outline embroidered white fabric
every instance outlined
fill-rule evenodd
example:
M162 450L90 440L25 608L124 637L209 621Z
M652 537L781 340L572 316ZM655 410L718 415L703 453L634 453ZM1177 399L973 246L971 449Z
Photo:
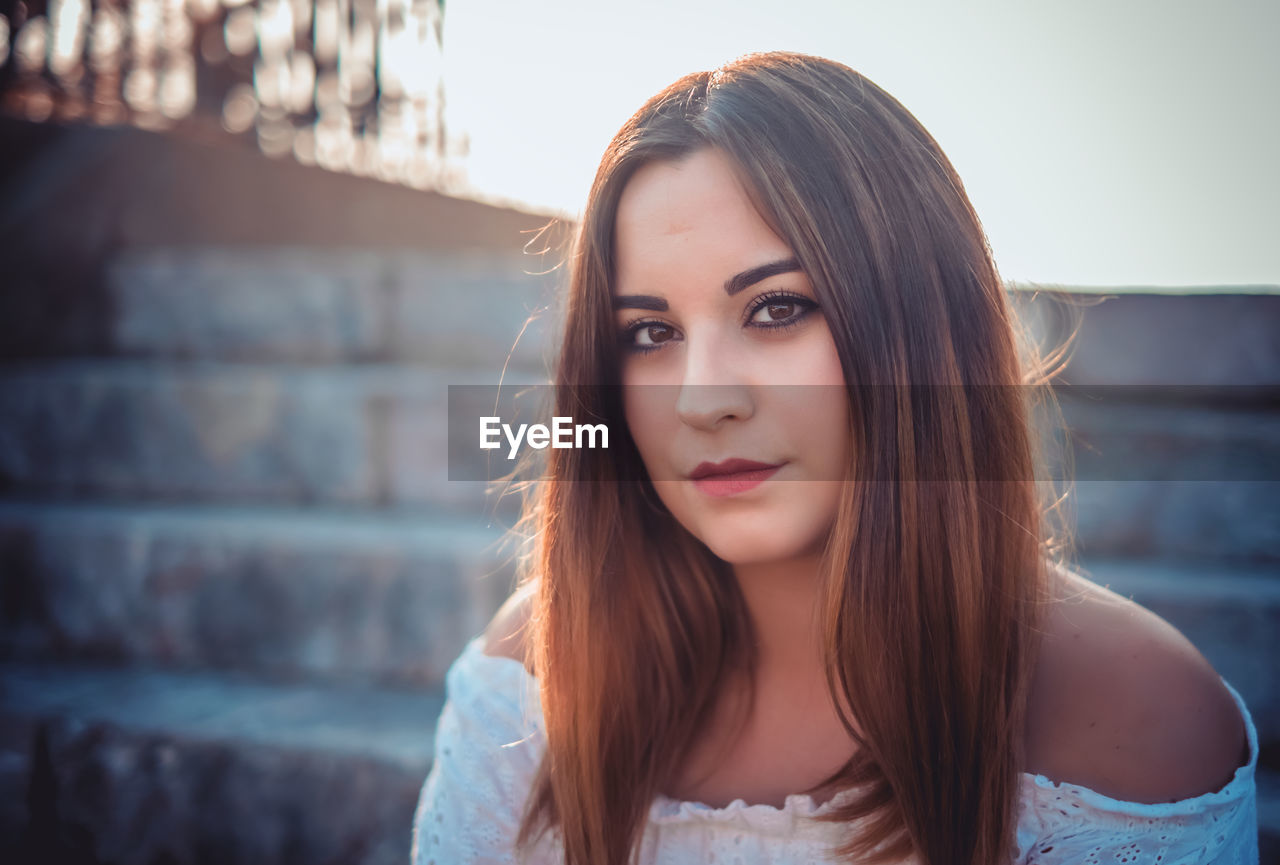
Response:
M483 637L474 638L450 668L446 677L446 702L437 726L434 763L422 789L413 824L412 865L560 865L564 854L550 832L521 859L513 847L522 808L545 745L537 682L518 661L483 654ZM1053 781L1042 775L1024 774L1016 853L1009 860L1016 865L1100 865L1107 862L1137 865L1255 865L1259 862L1255 771L1258 754L1257 729L1240 694L1228 683L1248 730L1249 758L1222 790L1171 803L1147 804L1115 800L1084 787ZM804 819L843 802L847 790L818 807L807 794L788 795L782 808L738 800L721 808L658 796L651 805L639 852L639 865L744 865L825 862L843 827Z

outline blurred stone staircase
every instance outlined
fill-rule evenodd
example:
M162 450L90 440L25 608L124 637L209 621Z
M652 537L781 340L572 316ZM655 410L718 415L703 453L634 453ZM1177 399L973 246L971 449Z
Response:
M554 277L530 277L525 259L452 241L434 249L405 253L413 204L398 191L287 166L226 168L225 159L127 133L141 188L120 223L131 227L104 255L89 298L27 278L5 285L0 333L0 742L0 834L18 862L127 863L192 862L405 863L413 804L430 764L444 671L505 597L514 575L502 529L515 519L514 500L496 504L481 484L447 480L446 399L448 384L541 382L555 316L526 320L550 301ZM1266 392L1235 391L1225 402L1207 390L1160 403L1135 390L1111 411L1064 399L1063 413L1084 437L1138 472L1120 481L1098 468L1075 489L1080 550L1093 579L1143 603L1182 629L1250 703L1264 746L1260 809L1265 862L1280 856L1280 692L1276 684L1280 611L1280 408ZM1074 384L1275 385L1280 378L1280 296L1179 297L1127 296L1087 310L1071 375ZM196 226L203 242L188 242L163 218L137 227L165 186L141 168L165 164L163 176L201 177L220 219ZM326 244L327 222L301 223L325 183L340 185L347 231L358 232L357 216L402 211L389 231L397 249ZM295 177L263 200L302 200L273 245L243 243L240 203L215 198ZM468 228L442 204L429 230L468 238L487 223L470 210ZM1185 471L1208 452L1231 471Z
M483 484L448 480L446 410L448 384L540 382L551 318L529 318L549 300L547 280L529 276L514 257L330 250L163 248L125 251L109 262L105 281L113 322L106 353L12 360L0 367L0 563L0 728L0 831L29 861L407 862L412 807L430 761L445 671L469 638L480 632L513 585L512 549L502 541L518 502L495 503Z

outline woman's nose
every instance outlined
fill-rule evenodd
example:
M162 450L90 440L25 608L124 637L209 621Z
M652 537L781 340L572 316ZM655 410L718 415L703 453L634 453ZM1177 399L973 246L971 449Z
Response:
M685 369L676 404L677 414L683 422L698 429L713 430L727 419L745 420L750 417L754 409L743 360L735 356L727 340L716 340L713 336L686 337Z

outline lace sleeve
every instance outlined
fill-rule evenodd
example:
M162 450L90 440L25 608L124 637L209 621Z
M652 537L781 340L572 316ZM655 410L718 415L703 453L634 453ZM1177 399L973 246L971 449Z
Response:
M1241 696L1228 684L1245 720L1250 759L1237 769L1228 784L1220 790L1171 803L1147 804L1116 800L1085 787L1055 782L1042 775L1027 776L1026 824L1034 831L1023 847L1019 865L1088 865L1123 862L1129 865L1256 865L1259 861L1258 823L1255 774L1259 748L1256 728Z
M514 845L527 792L541 755L541 732L522 707L524 681L515 674L518 662L484 656L478 638L465 649L446 675L446 702L437 725L433 765L422 788L414 818L411 859L413 865L542 865L546 858L518 859Z
M1026 865L1067 865L1124 862L1134 865L1257 865L1259 858L1256 799L1251 796L1229 807L1193 814L1153 816L1115 815L1109 820L1100 819L1095 815L1085 823L1064 821L1062 825L1038 838L1022 861ZM1079 791L1064 785L1061 789L1063 801L1068 803Z

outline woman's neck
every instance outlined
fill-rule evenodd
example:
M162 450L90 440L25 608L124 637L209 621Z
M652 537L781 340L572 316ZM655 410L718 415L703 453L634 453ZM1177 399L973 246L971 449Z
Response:
M816 601L819 588L818 555L782 561L732 566L751 618L758 651L760 676L776 673L787 675L821 673L823 666L820 622L816 620Z

